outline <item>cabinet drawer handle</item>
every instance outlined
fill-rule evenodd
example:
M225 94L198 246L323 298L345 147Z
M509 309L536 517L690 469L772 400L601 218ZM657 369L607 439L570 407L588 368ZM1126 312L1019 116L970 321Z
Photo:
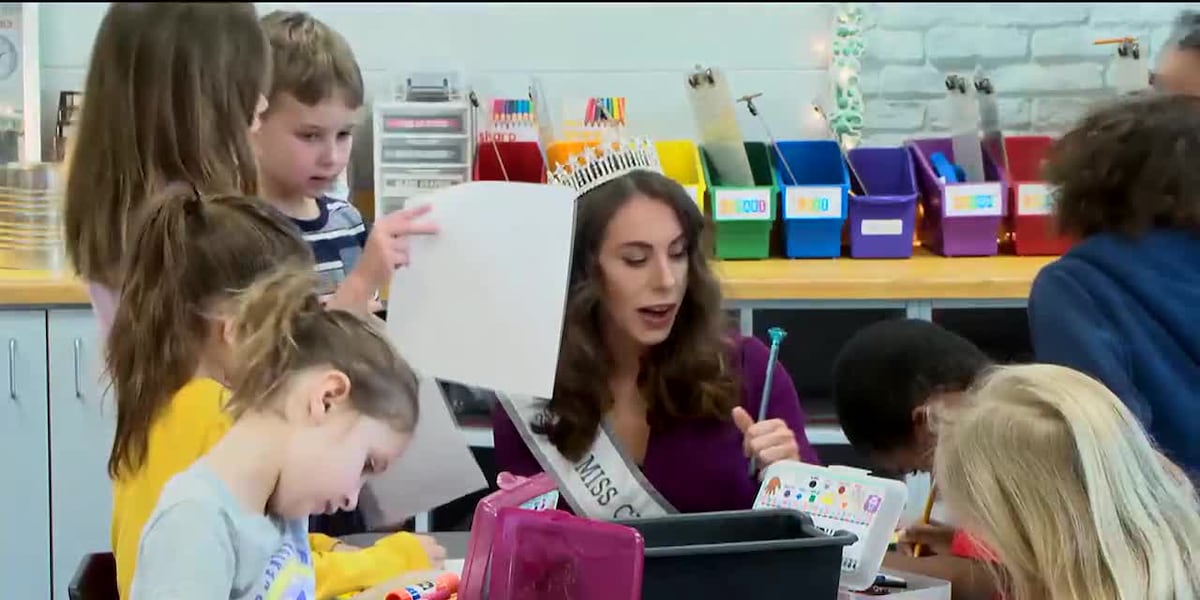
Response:
M16 340L10 338L8 343L9 355L9 372L10 394L10 399L16 401L18 398L15 377L16 379L15 359L17 348L17 344Z
M81 390L80 375L80 358L82 341L77 338L74 341L74 346L73 350L74 354L74 373L75 395L77 399L82 399L83 395Z

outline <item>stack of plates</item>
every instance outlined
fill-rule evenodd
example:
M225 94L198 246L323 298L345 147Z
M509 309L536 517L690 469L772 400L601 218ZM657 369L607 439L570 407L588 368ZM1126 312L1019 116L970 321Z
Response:
M59 172L60 165L55 163L38 163L30 164L11 163L0 166L0 268L42 270L60 272L66 263L62 216L62 187Z

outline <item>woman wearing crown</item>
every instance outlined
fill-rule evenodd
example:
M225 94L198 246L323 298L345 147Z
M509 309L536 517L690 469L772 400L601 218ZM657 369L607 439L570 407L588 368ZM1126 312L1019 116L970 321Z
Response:
M760 483L756 473L750 473L752 457L758 471L779 460L818 461L804 434L805 419L792 380L780 364L773 369L767 419L755 423L768 370L769 350L761 340L742 336L727 323L718 282L703 255L704 218L683 187L663 175L651 142L623 142L574 158L551 174L551 180L579 190L568 298L553 398L548 401L501 394L493 416L496 462L501 471L525 477L544 471L555 477L561 494L574 513L598 519L616 519L751 508Z

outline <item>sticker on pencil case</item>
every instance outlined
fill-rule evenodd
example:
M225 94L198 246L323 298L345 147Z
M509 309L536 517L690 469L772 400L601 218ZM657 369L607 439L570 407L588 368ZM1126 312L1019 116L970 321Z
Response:
M715 191L714 196L715 214L714 219L720 221L767 221L772 220L771 203L773 196L771 188L741 188L737 189L719 189Z
M816 187L804 186L802 187L788 187L784 189L785 204L784 213L784 219L815 219L842 218L842 197L843 189L839 187Z
M1053 205L1053 189L1048 184L1019 184L1017 188L1017 214L1023 216L1048 215L1052 213Z
M1003 207L1000 183L989 182L987 183L959 184L946 185L945 193L944 215L948 217L966 217L1003 216Z
M520 508L530 510L538 511L555 509L559 501L559 494L558 490L551 490L532 499L520 505Z

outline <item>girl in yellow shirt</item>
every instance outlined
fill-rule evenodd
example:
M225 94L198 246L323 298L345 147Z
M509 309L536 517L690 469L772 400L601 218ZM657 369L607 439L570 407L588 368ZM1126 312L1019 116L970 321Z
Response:
M246 288L276 265L301 259L311 266L311 251L281 214L257 199L229 195L200 199L196 191L179 186L152 206L133 243L109 342L107 362L118 402L117 429L108 469L114 482L113 546L121 595L127 598L137 559L139 538L165 484L211 449L232 425L225 408L229 395L223 384L230 365L231 334L228 316L232 294ZM336 541L324 536L311 536L319 599L369 587L405 571L431 568L429 553L444 559L444 553L428 538L399 533L364 551L333 552Z

